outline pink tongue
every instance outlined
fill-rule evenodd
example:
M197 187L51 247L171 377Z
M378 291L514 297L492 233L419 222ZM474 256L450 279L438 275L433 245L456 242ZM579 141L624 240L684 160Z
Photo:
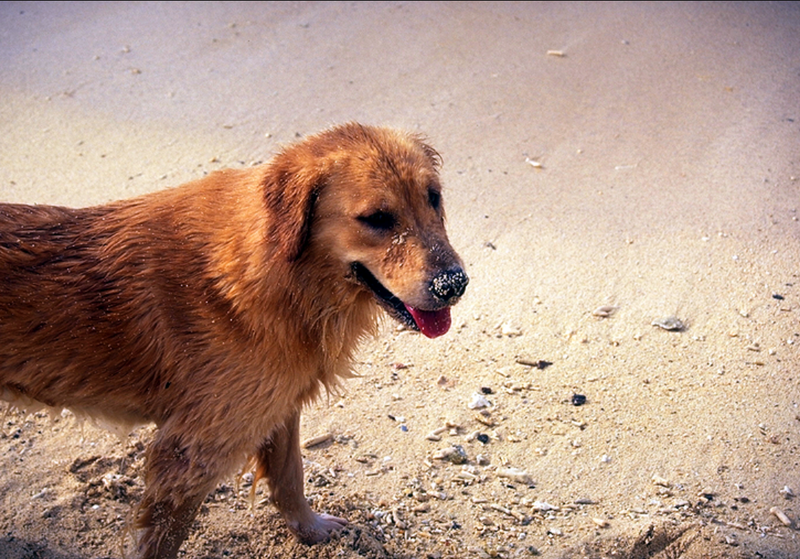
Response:
M408 305L404 305L414 319L421 332L426 336L430 338L434 338L443 335L449 330L451 323L450 308L446 307L437 311L425 311L414 308Z

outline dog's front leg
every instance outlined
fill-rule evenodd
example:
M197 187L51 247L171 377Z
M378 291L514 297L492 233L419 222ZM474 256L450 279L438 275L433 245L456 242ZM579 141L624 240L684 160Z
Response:
M258 477L267 477L272 500L283 516L293 534L303 543L312 544L327 540L333 534L341 530L348 523L344 519L325 514L318 514L312 511L305 497L303 485L304 478L299 439L299 431L300 415L298 410L285 423L274 430L269 439L262 444L258 452Z

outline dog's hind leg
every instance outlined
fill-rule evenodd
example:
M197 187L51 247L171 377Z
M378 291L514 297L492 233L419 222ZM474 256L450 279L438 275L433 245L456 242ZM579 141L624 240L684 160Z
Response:
M148 451L147 468L145 479L146 487L143 498L135 515L134 528L138 530L137 559L175 559L180 546L187 536L192 523L202 502L218 481L220 476L213 467L215 456L197 456L197 449L184 444L179 437L171 436L161 431Z
M276 427L269 439L262 444L257 455L258 464L256 472L256 480L266 476L272 500L284 518L293 534L303 543L312 544L327 540L333 534L344 528L348 522L344 519L325 514L318 514L312 511L304 495L303 482L304 478L299 439L299 430L300 416L298 410L282 426Z

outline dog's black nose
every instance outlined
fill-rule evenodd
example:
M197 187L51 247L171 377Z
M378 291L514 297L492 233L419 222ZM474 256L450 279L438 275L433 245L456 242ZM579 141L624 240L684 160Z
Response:
M430 291L435 297L446 304L453 304L455 300L462 296L469 281L467 274L460 267L442 272L431 280Z

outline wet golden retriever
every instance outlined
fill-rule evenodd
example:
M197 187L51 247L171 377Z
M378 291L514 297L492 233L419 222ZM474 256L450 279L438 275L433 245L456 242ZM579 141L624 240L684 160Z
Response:
M356 345L375 325L379 306L402 323L432 338L446 333L450 324L449 308L461 297L469 280L446 235L437 153L416 135L352 123L321 132L283 150L263 166L218 172L176 188L85 210L0 203L0 397L28 411L40 404L127 426L153 421L159 429L147 452L145 491L136 513L139 558L174 558L203 500L222 478L231 475L250 457L256 457L256 478L267 478L272 500L297 538L307 544L323 541L347 524L344 519L313 512L304 496L298 419L304 405L348 375Z

